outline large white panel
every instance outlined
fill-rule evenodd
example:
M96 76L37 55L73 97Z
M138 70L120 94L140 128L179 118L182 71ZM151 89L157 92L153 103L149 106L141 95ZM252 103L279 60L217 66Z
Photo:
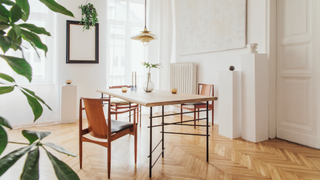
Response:
M283 68L286 70L306 70L310 67L309 66L308 50L309 44L302 44L288 45L283 47L284 58L282 59L283 63Z
M309 85L309 79L283 79L282 83L283 91L283 97L284 117L284 121L282 122L288 122L293 123L293 125L301 126L302 125L307 125L307 122L310 117L308 110L308 105L309 97L308 93Z
M284 10L285 20L284 18L285 26L285 34L286 36L307 33L307 5L308 1L306 0L285 0L284 3Z

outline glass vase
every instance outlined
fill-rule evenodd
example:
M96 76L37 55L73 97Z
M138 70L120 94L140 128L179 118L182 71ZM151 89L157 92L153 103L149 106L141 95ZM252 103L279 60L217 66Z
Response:
M154 84L151 80L151 73L147 73L147 77L146 81L143 86L143 90L148 93L148 92L152 92L154 89Z

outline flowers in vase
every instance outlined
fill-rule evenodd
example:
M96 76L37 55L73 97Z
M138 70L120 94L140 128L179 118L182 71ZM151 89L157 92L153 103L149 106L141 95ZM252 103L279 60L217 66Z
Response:
M161 63L152 64L148 62L142 62L142 65L146 67L146 68L150 68L148 69L148 73L150 73L151 68L155 68L160 69L162 67L161 64Z

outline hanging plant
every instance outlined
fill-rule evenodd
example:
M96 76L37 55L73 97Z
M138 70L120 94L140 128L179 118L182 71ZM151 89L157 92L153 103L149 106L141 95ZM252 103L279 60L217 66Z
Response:
M98 17L98 15L95 8L92 3L87 3L86 5L82 5L78 7L82 10L82 15L80 23L82 25L84 25L83 29L89 30L90 28L90 26L95 26L95 25L98 21L97 15Z

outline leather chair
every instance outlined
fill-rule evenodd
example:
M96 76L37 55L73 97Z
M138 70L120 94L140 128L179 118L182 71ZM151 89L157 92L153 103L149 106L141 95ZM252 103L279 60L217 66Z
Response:
M214 96L214 85L212 84L205 84L199 83L198 86L198 95ZM181 114L183 111L183 109L186 109L194 111L198 111L201 109L206 108L206 102L200 102L196 103L187 103L181 104ZM212 111L212 126L214 126L214 101L212 101L211 104L208 105L208 109ZM197 125L195 120L197 119L196 112L194 112L194 125ZM182 113L181 116L181 123L183 119ZM198 114L198 120L199 118L199 111ZM190 106L193 106L191 109ZM194 126L195 129L196 126Z
M136 120L135 115L133 123L113 120L111 120L111 115L114 114L126 113L130 111L136 112L136 108L129 109L122 111L111 111L111 106L110 99L98 98L80 98L79 119L79 146L80 166L82 170L82 150L83 142L88 142L97 144L107 148L107 156L108 160L107 164L108 168L108 179L110 179L111 165L111 142L115 140L128 134L134 135L134 160L136 165L137 159L137 135ZM85 110L87 117L88 128L84 129L82 127L83 120L82 119L82 111ZM106 139L108 142L94 140L83 136L87 134L89 134L95 138ZM107 104L108 113L108 117L106 120L103 109L104 104ZM108 103L102 103L106 101Z

